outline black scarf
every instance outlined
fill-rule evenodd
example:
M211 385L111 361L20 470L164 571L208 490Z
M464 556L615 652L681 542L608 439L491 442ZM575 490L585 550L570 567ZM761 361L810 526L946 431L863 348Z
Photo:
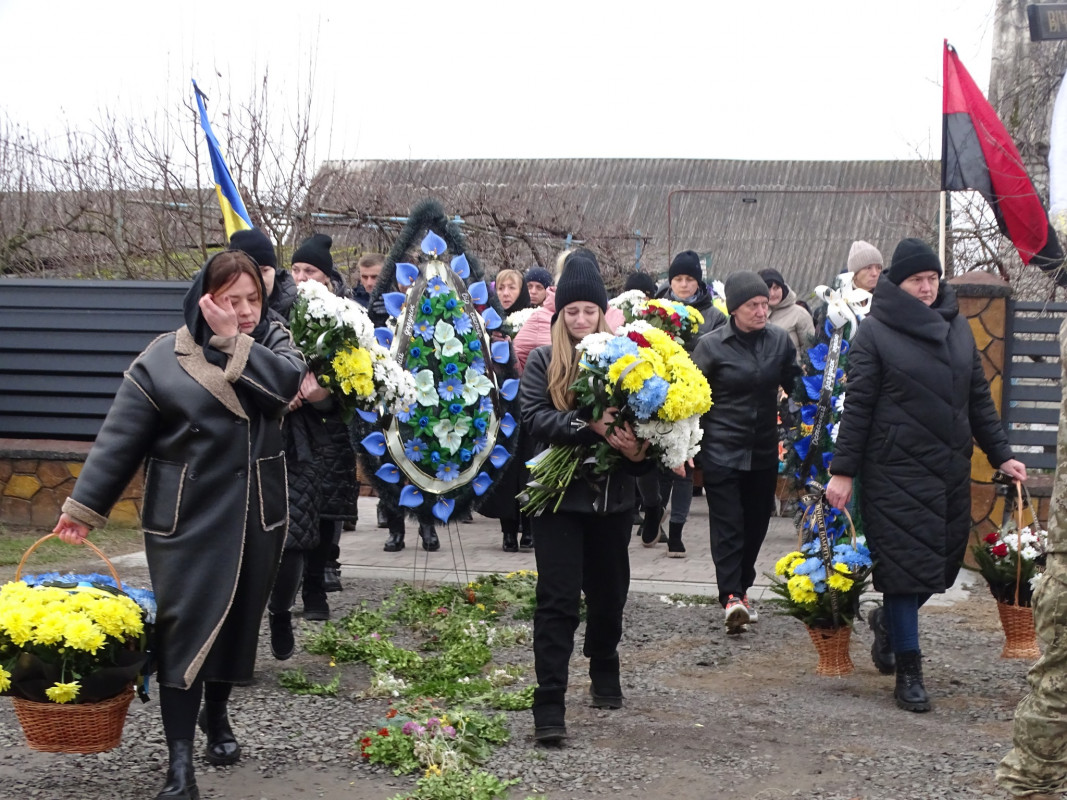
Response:
M204 318L198 303L205 293L204 286L205 275L213 259L221 254L216 254L205 262L203 266L193 279L192 283L183 301L183 312L186 325L196 342L201 346L208 361L224 369L228 361L225 354L210 346L209 342L214 333ZM268 309L268 302L262 302L260 319L256 327L250 334L255 341L262 343L269 328ZM261 298L266 298L265 286L257 269L256 274L259 281Z

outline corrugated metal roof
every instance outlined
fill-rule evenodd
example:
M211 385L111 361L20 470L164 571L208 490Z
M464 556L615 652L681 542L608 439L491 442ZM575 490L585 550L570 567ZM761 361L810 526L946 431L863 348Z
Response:
M897 241L905 236L936 237L939 181L939 162L903 161L836 162L673 159L472 159L408 161L361 160L325 163L311 185L310 208L339 214L314 219L316 230L328 228L337 245L362 250L386 249L391 242L389 224L382 230L381 218L404 216L415 203L429 195L439 200L447 212L464 218L469 246L493 271L503 266L551 265L567 234L587 243L601 258L606 274L633 269L640 240L642 268L664 273L671 255L687 248L710 255L710 276L721 279L734 270L775 266L802 295L843 269L851 242L861 238L879 246L887 260Z

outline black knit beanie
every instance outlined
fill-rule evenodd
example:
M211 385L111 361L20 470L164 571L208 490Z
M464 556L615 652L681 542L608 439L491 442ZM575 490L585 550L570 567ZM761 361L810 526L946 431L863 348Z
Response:
M603 311L607 310L607 293L595 261L581 256L574 256L568 259L562 275L558 281L555 297L555 312L552 318L553 324L565 305L581 301L594 303Z
M628 276L624 284L624 291L639 290L649 297L653 297L657 292L657 285L655 279L647 273L640 271L634 271Z
M943 275L943 270L937 254L926 242L916 238L905 238L898 244L893 254L887 276L892 283L899 285L907 278L917 273L927 271L936 271L939 276Z
M700 259L698 254L694 251L690 250L686 250L677 254L672 261L669 268L668 276L671 280L680 275L687 275L699 282L703 281L703 277Z
M243 252L252 257L259 267L268 266L277 269L277 259L274 246L264 232L258 228L236 231L229 239L229 250Z
M535 267L528 269L525 275L526 283L533 282L538 283L547 288L553 286L553 280L552 275L547 269L540 267Z
M326 234L314 234L302 242L292 255L291 264L306 263L315 267L331 278L341 278L335 269L330 249L333 240Z
M787 294L789 290L780 272L772 268L767 268L759 271L759 275L765 282L769 288L773 284L777 284L782 290L783 294Z
M740 271L730 274L725 281L724 288L727 310L731 313L746 302L754 297L759 296L769 298L768 286L764 280L759 274L749 271Z

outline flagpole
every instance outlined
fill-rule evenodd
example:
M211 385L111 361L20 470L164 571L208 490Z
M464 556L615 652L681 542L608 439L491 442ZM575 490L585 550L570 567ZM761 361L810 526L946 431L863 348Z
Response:
M947 210L947 191L943 190L940 192L939 213L939 258L946 275L948 270L946 262L946 226Z

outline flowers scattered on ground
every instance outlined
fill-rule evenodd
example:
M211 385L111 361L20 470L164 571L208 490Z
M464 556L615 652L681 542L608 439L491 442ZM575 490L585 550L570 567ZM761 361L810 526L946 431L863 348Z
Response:
M1000 530L989 533L972 547L976 568L986 580L992 594L1000 602L1014 605L1016 601L1016 580L1019 575L1018 605L1030 607L1033 592L1039 581L1047 550L1047 532L1037 527L1025 526L1019 532L1016 521L1012 519L1005 523Z
M582 355L578 378L573 386L579 407L589 408L592 419L599 419L607 407L619 408L615 424L631 424L637 437L650 443L649 454L667 469L678 468L699 451L701 439L700 416L712 406L711 390L705 378L686 352L670 335L644 321L637 321L619 328L615 334L599 333L585 337L576 347ZM603 474L615 468L623 456L605 441L592 446L551 447L529 463L531 479L524 512L537 514L554 501L557 508L569 483L588 469L594 474Z
M336 296L325 286L315 281L305 281L298 286L298 294L291 313L291 332L296 345L304 355L322 385L331 390L347 422L357 410L372 412L383 408L391 414L415 404L416 391L413 379L377 340L374 328L365 310L357 302Z

